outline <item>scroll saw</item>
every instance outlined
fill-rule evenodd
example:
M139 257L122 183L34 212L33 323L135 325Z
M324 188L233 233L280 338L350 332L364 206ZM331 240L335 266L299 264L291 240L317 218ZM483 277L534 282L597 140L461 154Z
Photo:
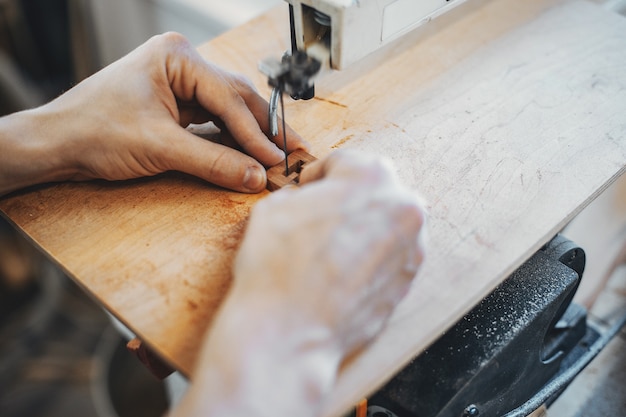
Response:
M353 65L369 55L383 48L457 6L466 2L465 0L286 0L289 4L291 40L291 52L286 53L280 61L271 58L261 63L260 68L269 78L270 84L275 88L279 87L296 99L308 99L313 97L313 79L320 70L343 70Z
M418 28L457 6L466 2L465 0L286 0L289 4L289 22L291 38L291 51L286 51L280 60L273 57L268 58L259 64L259 68L268 78L268 83L274 88L270 101L270 124L273 136L277 134L277 106L280 93L287 93L294 99L310 99L314 97L314 79L321 72L329 70L343 70L355 64L367 56L406 36Z
M278 106L280 102L284 117L283 92L295 99L311 99L315 96L314 81L320 72L346 69L364 58L412 32L419 27L466 1L460 0L286 0L289 4L289 21L291 37L291 50L284 53L281 59L270 57L259 64L259 70L268 76L268 84L273 88L269 103L269 125L272 136L278 135ZM268 189L274 190L288 184L298 184L299 172L306 163L316 158L306 154L305 160L285 152L285 162L268 173ZM286 138L283 134L284 148L286 150Z

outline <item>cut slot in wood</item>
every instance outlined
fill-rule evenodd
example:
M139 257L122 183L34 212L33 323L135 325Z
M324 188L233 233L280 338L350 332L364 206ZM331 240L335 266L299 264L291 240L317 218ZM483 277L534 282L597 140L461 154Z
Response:
M284 161L272 167L267 170L267 189L270 191L274 191L288 185L299 185L300 173L305 165L317 159L313 156L303 150L298 149L287 156L287 169Z

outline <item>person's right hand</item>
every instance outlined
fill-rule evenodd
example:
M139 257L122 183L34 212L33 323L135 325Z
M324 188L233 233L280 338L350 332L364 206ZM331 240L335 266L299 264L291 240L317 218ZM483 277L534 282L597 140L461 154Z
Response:
M381 329L394 308L406 293L422 261L423 251L420 238L425 216L417 196L400 185L389 165L381 160L339 150L323 160L312 163L301 173L301 188L292 187L280 190L256 205L234 268L235 281L232 296L270 299L274 303L284 306L285 314L301 319L303 329L308 325L322 326L337 343L343 354L349 353L371 340Z
M317 416L325 398L332 389L341 361L348 355L372 340L382 329L396 306L408 291L422 261L423 251L421 240L425 214L416 195L399 184L388 164L380 160L344 151L339 151L306 167L301 175L301 186L278 190L259 202L252 211L248 227L234 265L234 282L208 333L193 376L194 381L185 399L172 416L304 416Z

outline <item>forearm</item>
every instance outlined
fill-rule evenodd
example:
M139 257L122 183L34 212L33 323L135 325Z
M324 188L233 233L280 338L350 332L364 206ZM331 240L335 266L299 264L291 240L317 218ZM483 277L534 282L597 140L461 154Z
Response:
M49 105L35 109L24 111L0 118L0 196L15 190L36 184L67 179L72 177L75 172L74 167L66 162L68 154L60 138L64 136L62 117L53 113Z
M330 391L334 383L341 355L327 330L307 323L295 314L292 307L277 314L275 307L268 304L252 306L239 299L223 309L209 335L198 363L191 387L179 408L173 411L169 417L190 417L194 416L227 417L295 416L304 417L318 415L324 398Z

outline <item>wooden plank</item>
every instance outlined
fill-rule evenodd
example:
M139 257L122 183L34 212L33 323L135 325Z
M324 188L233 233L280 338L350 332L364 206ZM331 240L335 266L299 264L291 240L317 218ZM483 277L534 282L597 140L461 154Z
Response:
M246 195L225 191L184 175L170 174L152 178L114 183L98 182L56 185L13 196L2 201L2 211L91 295L172 365L186 373L191 371L201 336L229 286L231 260L242 236L250 206L265 194Z
M500 282L620 175L626 165L625 121L626 90L626 21L585 2L499 0L459 19L457 14L423 32L424 39L376 67L371 59L361 67L324 77L318 84L316 101L288 103L287 120L314 145L311 153L320 158L339 146L385 155L395 161L402 181L425 196L430 211L428 256L417 283L379 340L344 365L335 391L325 409L325 415L337 415L385 381ZM120 183L96 182L50 186L2 199L0 208L76 280L177 368L190 373L201 336L230 283L230 263L242 233L249 208L264 195L250 196L227 192L182 175L167 174L156 178ZM245 73L265 92L264 79L256 70L257 62L269 55L280 55L287 46L287 18L284 10L276 10L201 47L202 54L225 67Z
M429 200L430 236L428 257L418 283L375 345L346 364L332 399L325 411L333 416L381 384L554 235L584 206L624 171L626 151L624 112L626 108L626 27L623 18L586 3L551 3L556 7L544 12L545 3L498 1L442 29L380 66L360 75L357 69L322 80L317 85L318 99L312 103L290 103L287 113L289 123L314 144L312 153L320 157L338 146L384 154L397 164L401 178ZM283 16L268 16L201 49L206 56L242 72L273 51L268 48L252 51L249 44L259 45L257 39L272 37ZM278 50L287 49L287 38L268 43ZM252 72L256 85L262 85L263 79Z

